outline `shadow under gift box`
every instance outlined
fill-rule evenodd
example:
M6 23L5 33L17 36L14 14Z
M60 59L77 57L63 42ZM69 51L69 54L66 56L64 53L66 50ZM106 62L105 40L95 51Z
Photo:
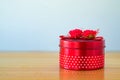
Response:
M60 53L59 57L60 67L67 69L78 70L89 70L103 68L104 66L104 55L105 41L103 40L88 40L72 39L60 39L60 46L59 44L60 49Z
M60 80L104 80L104 69L93 70L85 71L80 71L68 70L60 68L60 74L59 72L60 78Z

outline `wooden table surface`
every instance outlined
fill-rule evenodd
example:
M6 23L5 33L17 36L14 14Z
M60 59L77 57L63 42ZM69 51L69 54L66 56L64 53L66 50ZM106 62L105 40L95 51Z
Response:
M105 55L105 67L106 68L97 70L83 71L77 71L61 69L59 67L59 53L57 52L0 52L0 80L120 80L120 52L106 52Z

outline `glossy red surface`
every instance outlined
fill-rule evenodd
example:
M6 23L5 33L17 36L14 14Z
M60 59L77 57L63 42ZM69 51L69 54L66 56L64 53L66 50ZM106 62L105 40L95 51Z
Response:
M102 68L104 67L104 49L105 45L104 40L83 40L67 39L61 39L60 42L60 65L61 67L66 69L81 70L88 70Z

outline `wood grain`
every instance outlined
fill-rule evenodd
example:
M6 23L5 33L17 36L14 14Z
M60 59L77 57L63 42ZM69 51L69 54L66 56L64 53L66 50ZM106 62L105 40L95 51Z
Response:
M120 80L120 52L106 52L105 55L106 55L105 60L105 68L103 69L94 70L86 71L79 71L67 70L59 68L59 53L57 52L0 52L0 80Z

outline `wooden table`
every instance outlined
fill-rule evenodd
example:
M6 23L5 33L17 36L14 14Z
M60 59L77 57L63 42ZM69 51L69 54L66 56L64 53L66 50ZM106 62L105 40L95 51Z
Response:
M120 52L106 52L105 63L105 68L103 69L87 71L77 71L61 69L59 67L59 53L57 52L0 52L0 80L120 80Z

